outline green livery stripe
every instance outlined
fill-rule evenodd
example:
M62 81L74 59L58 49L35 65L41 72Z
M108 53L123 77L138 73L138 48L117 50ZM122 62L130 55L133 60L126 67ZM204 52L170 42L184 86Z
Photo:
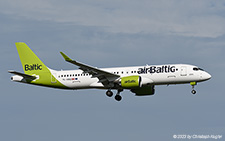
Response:
M14 44L16 45L23 69L25 74L32 75L37 77L37 79L33 80L27 79L26 82L32 84L45 86L50 87L63 88L67 88L67 87L58 81L55 76L53 76L51 72L47 66L36 56L33 52L25 43L20 42Z

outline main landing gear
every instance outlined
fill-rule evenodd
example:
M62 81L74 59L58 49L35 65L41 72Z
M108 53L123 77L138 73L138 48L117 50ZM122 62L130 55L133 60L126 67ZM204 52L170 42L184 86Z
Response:
M115 100L120 101L122 100L122 96L120 94L121 91L122 93L123 89L118 89L118 91L116 95L115 96ZM113 92L109 89L106 93L106 94L108 97L112 97L113 96Z
M196 90L194 90L194 86L197 85L197 82L190 82L190 83L192 87L192 91L191 92L192 94L196 94Z
M109 89L106 93L106 94L108 97L112 97L113 96L113 92L110 90Z
M118 91L115 97L115 98L117 101L121 101L122 99L121 95L120 94L121 91L122 93L123 89L118 89Z

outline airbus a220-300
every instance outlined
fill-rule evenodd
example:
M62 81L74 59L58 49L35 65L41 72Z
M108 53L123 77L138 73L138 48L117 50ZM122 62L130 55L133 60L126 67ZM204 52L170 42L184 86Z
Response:
M21 62L23 67L24 73L19 72L15 71L9 71L9 73L15 74L11 78L12 81L20 82L30 84L49 87L55 88L66 89L88 89L92 88L99 89L106 89L106 95L112 98L113 94L112 90L118 90L114 98L119 102L122 98L120 94L125 89L129 90L137 96L154 95L155 91L155 86L158 85L183 84L189 83L192 87L191 93L196 95L196 91L193 87L199 82L205 81L210 79L211 75L202 69L194 65L182 64L149 65L141 66L126 67L104 68L99 68L88 65L71 59L66 55L64 53L60 52L64 59L68 62L79 67L78 71L76 70L58 71L48 68L33 52L26 44L22 42L18 42L16 45Z

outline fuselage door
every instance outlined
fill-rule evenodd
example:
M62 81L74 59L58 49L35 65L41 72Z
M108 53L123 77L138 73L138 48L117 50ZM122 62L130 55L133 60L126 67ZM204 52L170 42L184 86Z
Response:
M187 76L187 67L185 66L181 66L181 74L179 75L183 76Z

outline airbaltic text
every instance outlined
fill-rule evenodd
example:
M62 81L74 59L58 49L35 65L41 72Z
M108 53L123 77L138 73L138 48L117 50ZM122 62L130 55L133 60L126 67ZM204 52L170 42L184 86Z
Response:
M42 70L42 65L37 64L33 64L31 65L25 64L24 68L26 72L27 71L38 70Z
M178 70L178 69L175 68L175 66L165 65L161 66L154 66L139 68L138 70L138 74L143 74L152 73L150 74L155 73L172 73Z

